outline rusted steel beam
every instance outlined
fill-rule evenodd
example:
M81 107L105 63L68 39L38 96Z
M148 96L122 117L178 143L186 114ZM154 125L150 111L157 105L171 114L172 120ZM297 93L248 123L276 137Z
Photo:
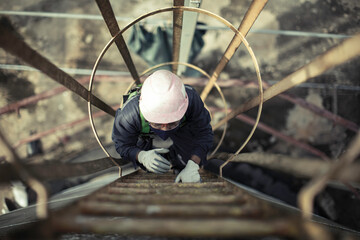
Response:
M158 189L130 188L129 188L108 187L106 192L113 194L144 194L142 195L151 194L166 194L170 195L175 194L181 194L188 193L190 188L192 190L192 194L197 195L213 193L225 194L229 194L233 192L233 190L228 188L221 188L223 189L215 188L203 188L199 186L198 187L186 188L178 188L174 186L168 186L170 187Z
M227 48L215 69L208 83L203 90L201 94L201 98L204 102L213 87L219 76L222 71L235 53L242 42L241 38L237 35L235 35L229 44ZM268 0L253 0L249 8L238 29L241 34L245 37L265 6Z
M159 178L155 180L153 179L148 179L144 178L138 179L137 178L136 183L155 183L153 182L160 183L174 183L175 179L175 174L173 178ZM201 176L202 180L208 182L216 182L219 180L216 178L209 178ZM134 180L130 179L123 179L122 182L125 183L130 183L134 182Z
M176 176L173 172L169 171L168 173L162 174L147 173L143 174L139 173L133 174L124 178L119 179L119 182L126 183L130 183L134 182L139 183L148 183L146 184L153 183L157 183L161 182L165 183L167 182L174 183ZM200 170L200 174L203 181L211 182L218 181L218 177L216 175ZM141 172L143 171L138 171Z
M346 62L360 55L360 44L358 44L360 41L360 34L355 35L355 36L344 41L340 44L327 51L293 73L289 75L277 83L268 88L264 93L264 102L281 93L293 87L321 74L330 69ZM228 116L217 123L213 128L214 130L218 128L224 124L231 119L234 118L241 113L246 111L258 105L260 101L258 96L241 105L228 114Z
M177 176L172 172L170 172L170 171L163 174L158 174L147 172L144 173L140 171L138 173L132 174L126 177L127 178L122 178L118 181L131 180L152 180L170 180L175 178Z
M183 14L183 10L179 9L175 9L173 12L173 43L172 60L173 62L177 62L179 61L179 57L181 37L182 28ZM173 6L184 6L184 0L173 0ZM172 71L175 75L177 72L178 66L179 65L176 64L172 65Z
M139 171L135 173L127 176L126 177L118 180L120 182L126 179L133 179L137 180L142 179L152 179L167 178L171 178L175 177L175 174L171 171L167 172L163 174L158 174L147 172L141 171ZM217 176L212 173L202 169L200 169L199 172L201 176L201 177L212 178L218 178Z
M197 203L199 204L192 203L188 205L180 204L152 204L150 205L141 203L137 204L113 203L93 201L87 201L79 205L81 214L99 216L125 216L140 217L167 218L171 217L182 218L196 217L204 219L214 217L219 218L223 217L234 218L259 218L262 214L261 210L256 206L249 204L245 204L241 206L237 205L220 205L216 206L203 203Z
M147 172L143 172L145 171L141 170L134 174L132 174L130 175L125 178L123 178L119 179L119 183L120 182L127 180L133 181L135 182L139 180L150 180L154 182L156 182L153 180L175 180L176 175L171 171L167 172L163 174L158 174Z
M47 180L47 181L52 180L61 179L86 175L98 172L115 166L109 158L101 158L93 161L78 163L62 163L40 164L36 164L24 165L24 167L30 171L37 178L42 181ZM8 164L2 164L0 170L0 182L6 182L21 179L12 165ZM115 159L120 165L124 165L128 163L127 161L120 159Z
M5 18L1 18L0 23L0 46L6 51L10 53L35 68L39 70L57 82L63 85L75 93L88 102L90 102L94 105L100 109L113 116L115 116L115 110L101 100L95 96L90 94L88 90L73 78L69 75L57 67L47 59L41 55L33 49L26 43L23 40L20 36L11 25L9 21Z
M156 183L158 182L150 183L139 183L135 182L129 183L116 182L113 186L115 187L122 188L149 188L147 189L156 188L165 188L169 187L174 188L200 188L198 187L205 188L203 187L210 188L214 188L225 187L228 185L224 182L213 182L193 183L165 183Z
M138 183L151 183L155 182L160 183L173 183L175 180L175 174L173 178L159 178L155 180L153 179L141 178L137 180L136 181ZM133 179L132 179L122 179L122 182L127 183L131 183L135 181Z
M139 195L135 194L117 195L100 192L98 194L94 195L93 200L104 202L127 203L134 203L161 204L190 204L194 203L213 204L244 204L247 200L246 196L239 193L237 194L226 195L212 194L192 195L191 193L180 195L181 194L163 195Z
M105 22L110 32L112 37L114 37L120 30L114 13L110 3L109 0L96 0L96 2L99 8ZM121 35L116 38L115 43L123 58L128 69L136 84L140 84L140 81L139 76L128 49L125 41L122 35Z

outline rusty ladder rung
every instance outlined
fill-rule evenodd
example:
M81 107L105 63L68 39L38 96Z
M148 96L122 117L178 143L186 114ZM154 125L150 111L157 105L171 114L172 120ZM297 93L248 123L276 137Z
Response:
M150 195L127 194L125 195L117 195L106 193L98 193L91 198L94 200L107 202L122 203L133 203L162 204L188 204L192 203L195 204L199 203L206 204L242 204L246 202L246 196L238 194L227 195L211 194L204 194L200 195L186 194Z
M189 204L163 203L154 204L144 203L125 203L101 202L94 200L81 203L79 206L81 214L85 215L104 216L127 216L148 218L171 217L181 218L196 217L200 218L219 217L228 217L232 218L249 217L258 217L262 215L260 209L250 204L236 205L224 205L214 206L214 204L194 203Z
M131 234L146 236L185 237L223 237L246 236L250 237L273 236L289 236L296 235L294 228L289 227L291 223L286 219L274 219L266 221L260 220L236 219L229 218L189 219L166 218L158 219L126 218L122 217L114 218L89 218L86 216L78 216L75 221L73 218L58 219L59 229L64 232L77 232L80 230L83 232L90 232L112 234L123 234L127 236Z

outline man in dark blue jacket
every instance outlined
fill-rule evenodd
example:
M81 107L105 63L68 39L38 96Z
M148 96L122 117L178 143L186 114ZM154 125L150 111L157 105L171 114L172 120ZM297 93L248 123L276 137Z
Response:
M133 162L134 167L140 166L151 172L158 173L164 173L170 170L171 166L180 171L176 178L176 182L200 182L199 167L206 164L206 156L212 146L213 138L213 134L210 122L210 116L197 92L191 86L184 86L180 78L169 71L163 70L158 70L148 77L143 84L141 91L141 95L136 95L128 100L124 105L122 109L117 110L113 129L112 138L115 144L117 151L123 159Z

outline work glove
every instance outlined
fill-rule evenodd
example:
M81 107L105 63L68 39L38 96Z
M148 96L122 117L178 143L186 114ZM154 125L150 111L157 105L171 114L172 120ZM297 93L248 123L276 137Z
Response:
M170 150L163 148L159 148L161 149L156 149L145 151L141 151L138 155L138 160L148 171L156 173L164 173L170 170L170 162L162 156L159 154L164 153L168 153L169 151Z
M200 175L198 171L199 169L199 165L194 162L195 161L189 160L187 163L186 167L178 174L175 180L176 184L177 183L181 181L184 183L195 182L200 182Z

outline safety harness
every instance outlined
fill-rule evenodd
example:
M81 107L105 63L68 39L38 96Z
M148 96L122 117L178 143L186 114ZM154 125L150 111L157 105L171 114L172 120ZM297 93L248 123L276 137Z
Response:
M124 105L133 98L139 95L140 95L142 84L139 84L134 88L130 90L129 91L126 95L123 95L123 101ZM144 134L149 134L150 132L150 128L149 124L145 119L143 115L139 109L140 114L141 124L141 133Z

